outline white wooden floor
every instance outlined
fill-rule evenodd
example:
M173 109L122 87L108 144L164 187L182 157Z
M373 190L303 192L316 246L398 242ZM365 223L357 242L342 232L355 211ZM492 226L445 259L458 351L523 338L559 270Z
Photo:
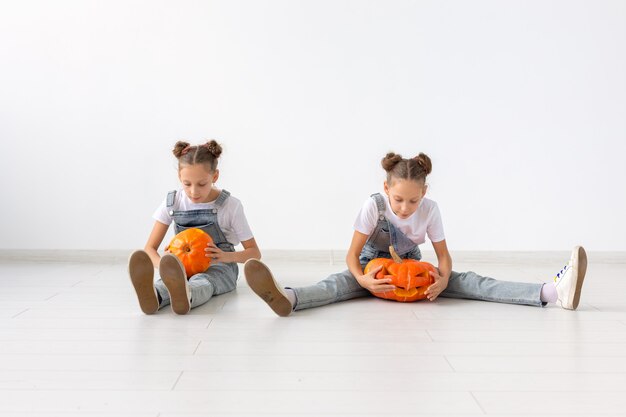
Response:
M451 299L405 304L369 298L298 312L287 318L276 317L247 287L242 277L236 292L217 297L185 316L175 316L168 307L152 317L141 314L128 279L125 263L28 263L4 260L0 265L0 416L106 416L167 417L280 415L297 416L379 415L544 416L574 414L589 416L625 416L626 408L626 254L589 254L590 264L579 311L573 312L554 307L540 308ZM566 254L459 254L454 254L456 270L471 270L497 278L518 281L547 281L566 263ZM318 258L301 261L285 255L266 259L282 283L293 286L310 284L344 267L340 263Z

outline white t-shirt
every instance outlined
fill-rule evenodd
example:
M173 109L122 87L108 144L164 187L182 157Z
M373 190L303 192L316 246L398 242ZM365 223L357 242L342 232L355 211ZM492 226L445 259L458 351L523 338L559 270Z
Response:
M227 198L222 207L218 209L217 218L218 225L223 232L228 242L236 246L241 242L253 238L253 235L246 219L241 201L231 195ZM215 200L208 203L194 203L190 200L182 189L177 190L174 205L170 210L181 211L211 209L215 208ZM169 213L166 203L167 197L164 200L152 216L155 220L167 225L171 224L173 220Z
M381 194L385 202L386 207L384 215L388 220L417 245L424 244L426 235L434 243L439 242L445 239L444 231L440 213L436 202L427 198L423 198L420 203L417 210L408 219L402 219L395 215L391 208L389 200L385 194ZM368 236L372 234L378 221L378 210L374 198L370 197L363 205L355 221L354 226L355 230Z

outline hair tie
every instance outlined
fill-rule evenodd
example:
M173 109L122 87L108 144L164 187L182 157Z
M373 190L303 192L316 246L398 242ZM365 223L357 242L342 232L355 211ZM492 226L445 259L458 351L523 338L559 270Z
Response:
M191 145L187 145L181 152L181 155L184 155L188 153L191 148Z

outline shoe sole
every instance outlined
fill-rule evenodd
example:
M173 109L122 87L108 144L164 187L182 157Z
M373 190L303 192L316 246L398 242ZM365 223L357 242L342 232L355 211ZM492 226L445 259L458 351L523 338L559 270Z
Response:
M247 282L250 287L260 298L266 302L269 306L278 316L285 317L290 315L293 309L291 303L273 277L271 272L267 266L260 261L255 259L249 259L244 265L244 273Z
M573 250L578 252L573 263L574 272L576 275L576 283L572 287L574 292L569 294L572 301L571 310L576 310L579 304L581 293L582 287L586 273L587 265L587 256L585 251L583 247L579 246Z
M169 291L171 308L173 312L179 315L186 315L190 310L190 303L188 293L188 287L186 275L184 271L184 267L180 260L175 256L170 254L165 254L161 259L159 268L159 272L162 280Z
M144 251L139 250L132 253L129 258L128 265L128 270L131 282L135 290L141 310L146 314L153 314L159 309L158 298L154 284L154 267L148 254Z

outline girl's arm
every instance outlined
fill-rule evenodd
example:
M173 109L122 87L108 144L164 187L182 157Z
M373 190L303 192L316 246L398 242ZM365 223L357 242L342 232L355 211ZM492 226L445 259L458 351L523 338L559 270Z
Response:
M452 260L447 247L446 241L445 240L438 242L433 242L432 244L438 260L438 274L431 272L431 274L435 280L435 283L430 285L425 294L430 301L434 301L445 288L447 287L450 274L452 270Z
M395 286L390 284L391 279L387 278L381 279L376 279L375 275L379 272L382 267L379 267L371 271L367 274L364 274L359 260L360 254L369 236L357 231L354 231L354 233L350 247L346 258L346 262L350 271L360 285L371 292L382 292L396 289Z
M149 256L155 268L158 268L160 260L160 256L158 253L158 249L162 242L167 232L169 225L164 224L157 221L156 220L154 225L144 249Z
M209 244L206 250L206 256L217 262L225 262L223 263L231 262L244 263L249 259L253 258L257 259L261 259L261 253L254 238L240 242L244 248L244 251L225 252L220 249L213 243Z

